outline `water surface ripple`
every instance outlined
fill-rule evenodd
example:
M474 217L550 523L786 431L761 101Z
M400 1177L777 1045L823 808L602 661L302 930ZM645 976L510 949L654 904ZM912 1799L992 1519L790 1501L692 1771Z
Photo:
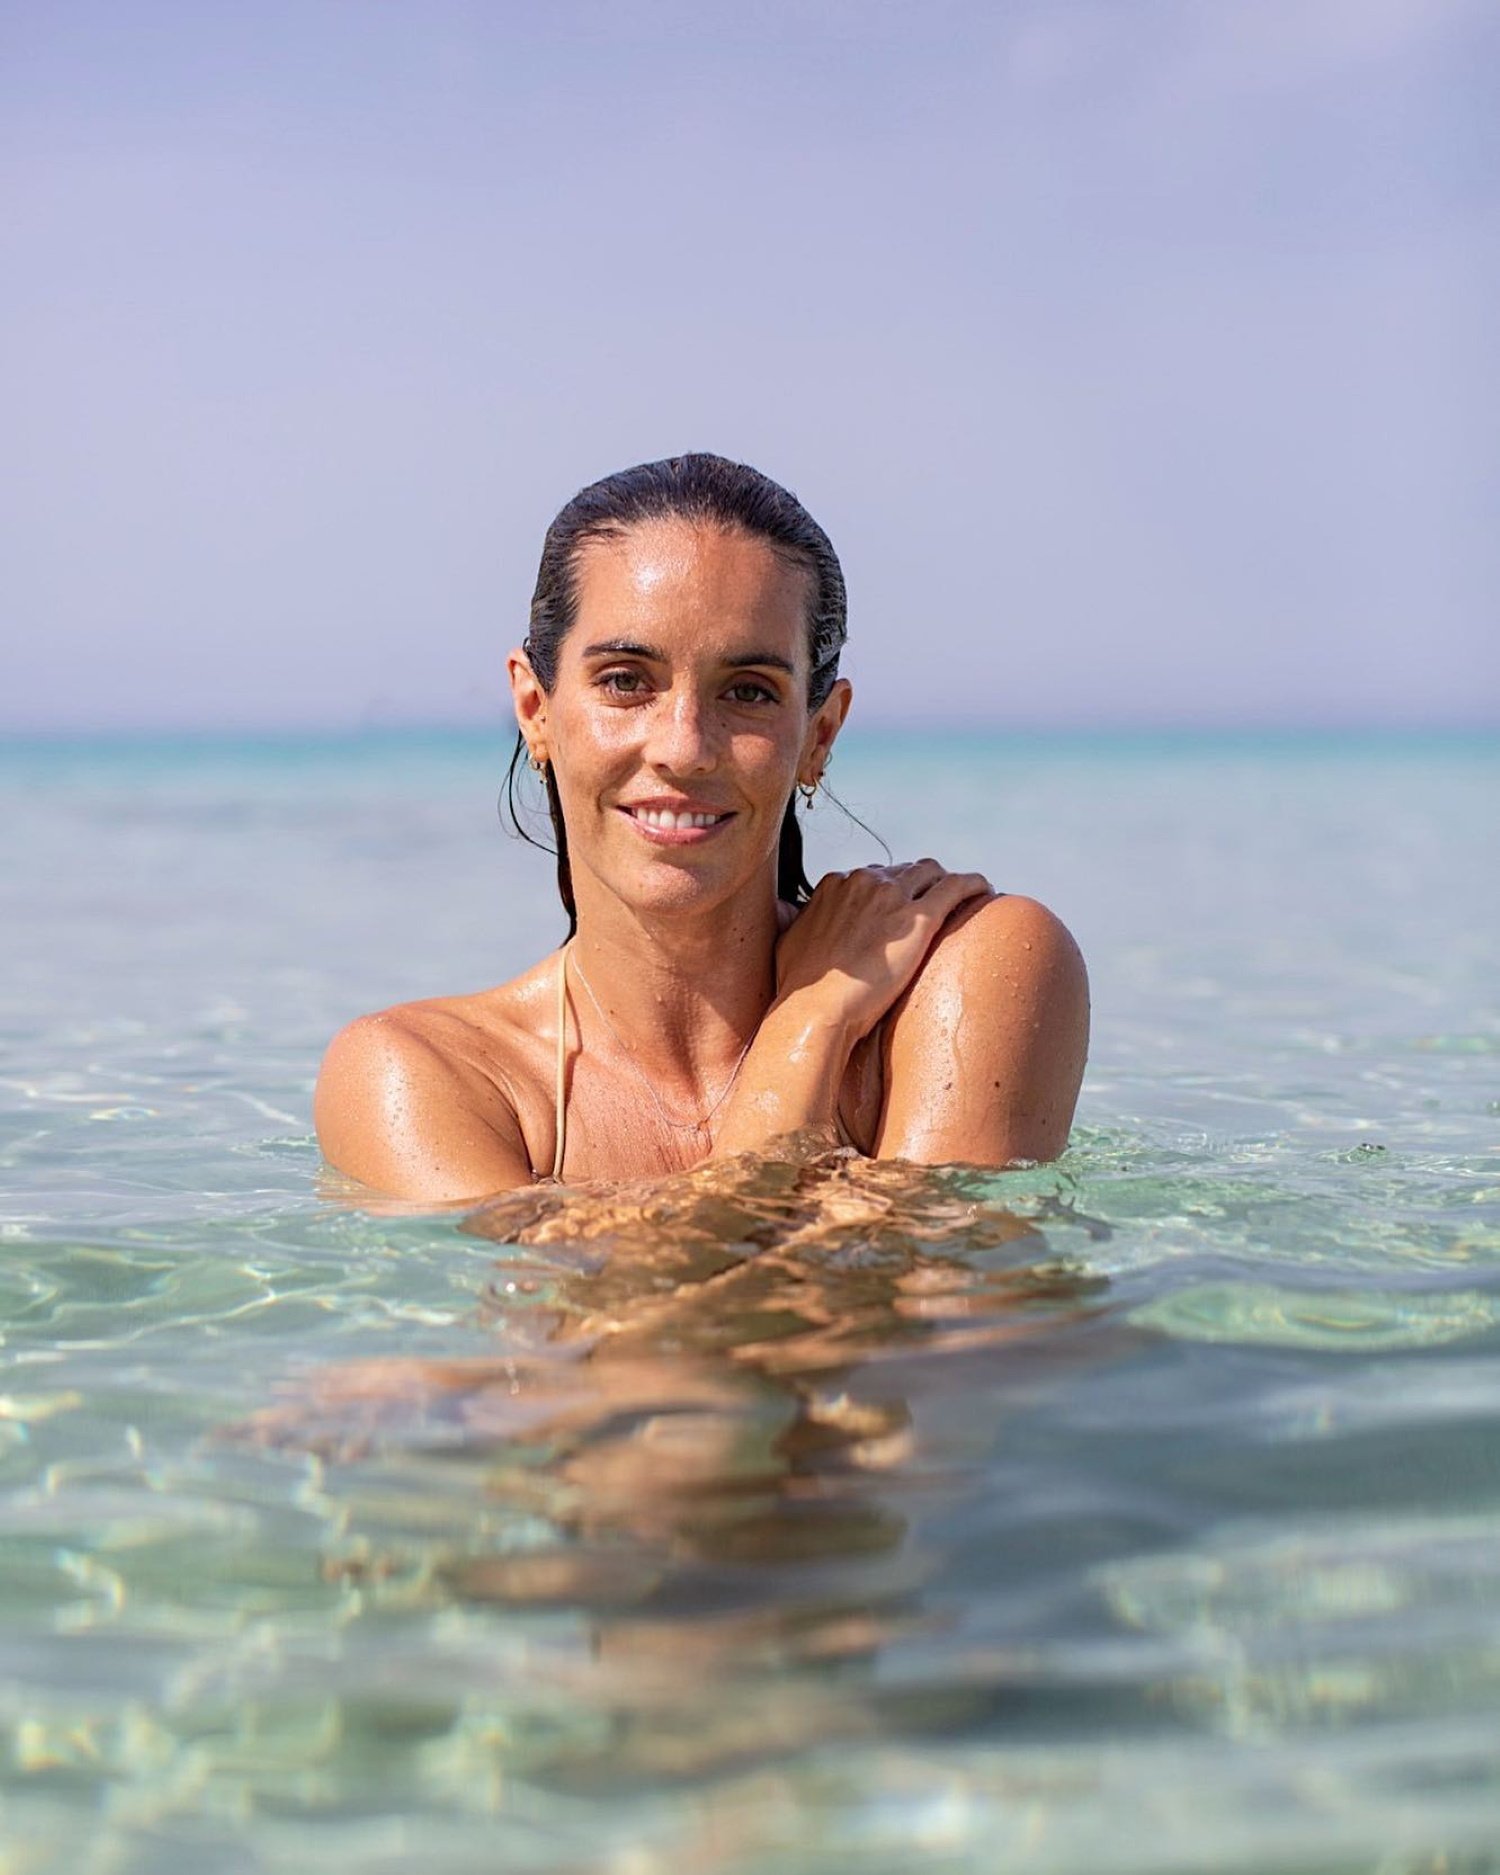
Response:
M1437 1873L1500 1869L1500 894L1471 847L1494 802L1496 756L1479 745L1133 747L871 744L850 747L841 789L900 853L927 851L1048 899L1076 929L1094 970L1096 1050L1072 1148L1057 1166L1002 1173L875 1166L809 1146L647 1187L530 1192L439 1215L365 1205L320 1173L306 1112L319 1045L345 1016L402 996L499 979L559 937L545 871L492 828L498 759L473 741L11 752L1 757L0 990L0 1862L15 1869L182 1875L371 1871L971 1871ZM856 864L869 852L829 816L820 862Z

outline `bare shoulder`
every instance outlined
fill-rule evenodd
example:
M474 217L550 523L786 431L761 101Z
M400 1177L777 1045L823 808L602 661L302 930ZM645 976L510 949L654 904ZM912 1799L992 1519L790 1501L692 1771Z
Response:
M1048 993L1068 998L1081 994L1086 1003L1088 991L1086 967L1078 946L1063 922L1040 901L1016 894L996 894L961 907L949 921L936 942L921 975L935 970L938 979L955 970L990 970L1016 993Z
M368 1098L374 1091L427 1082L454 1082L462 1078L462 1024L443 1004L418 1002L398 1005L354 1019L335 1035L324 1054L315 1098L320 1112L330 1101Z
M1087 972L1079 948L1061 920L1035 898L1003 893L968 903L950 919L887 1027L886 1101L878 1150L882 1156L904 1156L931 1162L947 1159L994 1165L1053 1158L1065 1147L1086 1061L1090 1016Z
M482 1196L529 1181L531 1173L514 1101L509 1090L502 1004L493 997L444 998L398 1005L354 1020L336 1035L325 1053L314 1098L314 1118L323 1154L333 1167L383 1192L416 1200L445 1201Z

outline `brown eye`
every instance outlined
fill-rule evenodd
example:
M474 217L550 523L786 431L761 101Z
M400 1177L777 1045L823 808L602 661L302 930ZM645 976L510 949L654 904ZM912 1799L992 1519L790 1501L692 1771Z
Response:
M637 695L644 687L644 680L639 672L628 669L617 669L603 672L596 681L599 687L609 694L622 697Z
M743 704L772 703L777 701L776 693L763 683L757 680L746 679L735 683L729 690L728 695L732 701Z

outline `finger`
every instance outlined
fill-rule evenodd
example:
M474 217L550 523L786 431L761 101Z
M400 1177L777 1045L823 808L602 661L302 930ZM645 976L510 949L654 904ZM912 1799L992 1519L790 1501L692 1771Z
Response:
M897 862L885 867L871 868L870 871L900 886L908 896L915 897L927 892L946 872L940 863L929 857L914 861Z
M985 876L976 872L946 873L929 887L921 896L923 908L946 917L956 907L974 898L993 895L993 887Z
M929 857L910 863L906 869L907 888L913 897L924 897L947 879L954 876L937 861Z

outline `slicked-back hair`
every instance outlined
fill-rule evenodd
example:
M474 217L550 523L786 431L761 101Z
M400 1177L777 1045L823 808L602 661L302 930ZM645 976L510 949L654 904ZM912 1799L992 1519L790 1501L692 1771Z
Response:
M752 467L713 454L694 453L639 465L606 477L579 491L557 514L544 539L524 649L541 688L550 694L555 684L560 646L577 619L580 561L587 546L616 539L642 524L678 519L751 535L808 575L809 710L825 702L836 679L847 627L847 596L840 564L828 537L795 496ZM778 850L777 896L794 904L806 903L812 889L804 870L802 837L794 788L783 815ZM568 916L570 937L577 929L565 822L550 762L541 774L554 837L559 893ZM516 789L525 756L525 740L519 734L506 777L502 806L512 827L522 838L540 846L527 829L518 808Z

